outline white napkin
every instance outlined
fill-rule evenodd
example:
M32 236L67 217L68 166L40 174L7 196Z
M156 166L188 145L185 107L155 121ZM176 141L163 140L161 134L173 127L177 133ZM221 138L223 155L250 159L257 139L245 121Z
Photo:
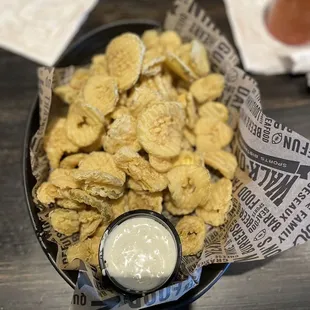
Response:
M24 56L35 61L49 66L53 65L67 46L74 35L77 31L87 15L97 2L97 0L0 0L0 47L7 49Z
M269 75L287 73L304 73L310 71L310 45L300 47L285 45L275 39L269 34L264 21L264 15L266 9L272 0L224 0L225 5L235 42L239 50L244 67L248 71L256 73Z

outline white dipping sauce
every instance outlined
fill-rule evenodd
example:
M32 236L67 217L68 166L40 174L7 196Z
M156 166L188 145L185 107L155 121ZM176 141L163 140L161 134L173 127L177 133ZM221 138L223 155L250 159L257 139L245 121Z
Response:
M177 260L177 248L173 237L166 227L155 220L147 217L134 217L124 221L110 232L104 244L104 259L106 262L106 268L110 276L117 282L124 287L132 290L143 291L151 290L163 284L172 274L175 268Z

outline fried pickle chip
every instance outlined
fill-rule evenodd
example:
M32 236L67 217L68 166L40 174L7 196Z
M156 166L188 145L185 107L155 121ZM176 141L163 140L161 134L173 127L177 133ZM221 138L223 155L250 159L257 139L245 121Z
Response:
M110 115L113 120L117 119L125 115L131 115L131 114L128 107L124 106L120 106L116 108Z
M191 47L191 43L184 43L186 44L182 44L179 49L176 50L177 54L184 63L189 66L190 64L190 57Z
M99 226L102 220L101 219L97 219L89 223L82 223L80 227L80 240L82 241L86 240L86 239L94 234Z
M120 169L116 165L113 158L109 153L103 152L92 152L80 162L79 168L71 175L78 180L83 180L87 183L91 183L94 182L100 184L109 184L115 186L121 186L125 183L126 177L125 173Z
M201 206L202 207L207 211L217 211L222 213L226 213L228 212L231 205L232 191L232 183L229 179L225 178L222 178L215 183L211 185L211 189L210 191L211 193L209 199L205 205Z
M132 178L128 178L127 185L128 188L133 190L136 191L142 191L144 190L142 186Z
M86 82L89 77L89 70L84 68L80 68L76 70L72 76L72 77L69 84L74 89L79 90L84 86Z
M59 118L53 122L47 132L47 134L44 138L44 149L47 155L50 165L52 169L58 168L61 157L66 153L68 154L78 152L78 146L74 143L69 140L66 134L65 126L66 122L65 118Z
M114 156L114 160L117 166L124 171L130 176L141 186L143 190L147 190L151 192L156 192L161 191L167 187L167 179L165 175L159 173L151 167L148 161L141 157L138 153L127 147L122 147Z
M78 168L79 164L80 161L88 155L83 153L77 153L79 154L75 154L67 156L61 161L59 166L60 168L69 169L73 169Z
M144 84L143 85L135 88L132 93L128 100L128 107L131 113L134 117L138 117L139 113L150 104L153 103L158 102L162 100L162 97L157 90L152 90L149 88Z
M84 191L80 189L67 189L61 191L64 198L71 199L81 203L84 203L92 207L97 209L103 217L103 221L107 223L111 221L113 216L111 210L110 204L108 203L106 199L101 198L93 196L88 194Z
M159 43L164 49L165 50L173 50L173 51L180 47L182 43L182 41L180 37L175 31L168 30L163 32L159 35Z
M233 137L233 130L226 124L220 121L214 119L206 118L200 118L196 124L195 128L196 138L196 144L198 152L208 152L217 150L228 145L231 141Z
M238 165L236 157L231 153L221 150L217 151L211 152L205 154L204 156L205 164L215 169L220 171L221 174L225 177L229 179L233 179L237 166Z
M162 203L163 199L162 194L161 192L152 193L146 192L136 192L132 190L131 189L128 193L128 206L130 211L135 210L145 209L157 212L158 213L162 213Z
M86 83L83 90L83 96L84 102L96 108L104 115L106 115L114 110L119 99L116 79L109 77L101 75L97 75L89 78Z
M166 56L166 58L165 63L170 70L174 72L177 76L181 77L184 81L191 82L192 82L198 78L197 76L192 70L189 66L187 66L185 62L174 53L172 52L168 52Z
M218 120L224 122L228 121L229 116L229 112L226 106L223 104L219 102L207 102L199 107L198 112L201 117L206 118L210 118L216 120Z
M100 213L99 213L95 210L83 210L78 212L79 216L79 220L80 222L86 224L84 223L89 223L95 221L93 220L101 219L102 221L102 217Z
M98 251L101 238L94 236L71 246L68 248L67 253L67 257L68 263L70 263L77 259L94 266L99 266L98 255Z
M172 168L172 159L170 158L157 157L150 154L149 155L149 162L150 164L157 172L164 173L168 171Z
M207 169L203 167L195 165L185 165L181 166L177 166L173 168L167 173L168 183L168 187L172 197L173 201L177 207L182 208L187 208L191 209L206 203L209 197L211 184L210 179L210 175Z
M186 137L183 137L181 144L181 151L194 151L193 147Z
M70 86L69 84L64 84L66 85L61 85L54 88L53 91L57 96L61 98L64 102L68 104L72 104L76 99L78 95L78 91Z
M210 69L210 65L207 54L207 51L204 46L201 42L195 39L191 42L190 56L189 61L189 65L198 76L203 77L207 75L209 73Z
M102 75L107 76L108 74L107 62L105 54L97 54L92 57L92 62L90 66L90 70L89 70L92 75Z
M129 89L137 82L140 75L142 69L143 59L145 51L145 47L143 43L140 38L136 35L131 33L126 33L117 37L111 41L107 47L106 54L107 59L108 71L111 76L116 78L118 82L118 87L121 92Z
M115 200L111 201L111 205L113 213L113 218L115 219L126 212L129 211L128 204L128 197L126 194L121 197Z
M54 230L67 236L69 236L79 231L80 227L79 216L77 212L73 210L70 210L58 208L53 210L49 213L49 216L51 224L54 229Z
M197 208L178 208L172 201L168 201L164 203L164 205L166 210L173 215L177 216L186 215L187 215L193 212Z
M137 122L135 118L129 115L124 115L117 119L110 125L106 135L103 141L103 145L106 152L113 154L117 152L121 148L125 146L129 147L136 151L140 151L141 147L137 139L137 134L136 130L137 126Z
M137 136L140 143L147 152L155 156L162 157L173 157L178 155L181 149L182 133L185 118L184 111L178 102L162 102L160 103L152 104L146 108L139 114L137 122Z
M119 178L115 177L108 173L100 171L92 170L82 170L78 169L74 171L73 170L72 176L77 180L81 182L82 186L82 187L87 188L93 184L97 184L102 186L107 185L111 185L117 187L121 187L122 183Z
M222 225L226 222L227 216L227 214L222 212L216 211L208 211L206 210L202 207L198 207L195 211L196 215L200 218L207 224L208 224L212 226L218 226Z
M82 188L89 194L95 196L99 196L103 198L117 199L123 195L124 191L124 187L122 186L115 186L106 184L86 183L87 184L83 184Z
M81 210L85 209L88 206L84 203L80 203L76 201L68 199L57 199L56 204L60 207L64 208L64 209Z
M155 47L154 48L147 50L145 53L143 61L142 74L146 76L151 76L156 75L161 72L162 68L161 65L164 61L166 57L162 54L160 49Z
M177 99L177 95L176 91L172 85L172 81L170 79L168 74L159 74L155 76L143 79L141 83L141 87L145 87L151 91L156 93L160 95L159 101L172 101Z
M46 204L55 203L55 199L57 198L61 198L61 196L58 191L56 186L48 182L43 182L39 187L36 192L37 198L42 204Z
M104 224L102 221L101 223L97 228L95 232L92 236L95 237L99 237L101 239L105 231L109 224Z
M102 221L102 216L97 212L93 210L83 210L79 212L78 211L79 216L79 220L81 224L80 229L80 241L83 241L90 236L95 233L95 232Z
M79 182L78 182L73 178L71 174L73 170L74 169L71 169L57 168L50 173L48 180L48 182L62 189L67 188L79 188L80 186Z
M96 141L101 133L103 129L103 118L96 108L89 105L76 103L70 106L67 118L66 125L66 132L68 137L72 142L80 147L85 147L90 145Z
M159 34L157 30L156 30L150 29L152 30L147 30L143 33L142 38L142 40L144 44L147 49L150 49L154 47L158 47L159 45Z
M98 136L98 137L93 143L88 146L81 148L80 147L80 151L86 153L90 153L103 150L102 149L102 144L103 134L105 133L105 129L104 127L102 131Z
M197 111L193 97L191 93L187 93L186 98L187 102L185 110L186 112L186 124L190 129L194 129L196 123L198 119Z
M190 91L193 95L196 100L200 103L203 103L207 101L211 101L216 99L220 97L221 96L224 89L224 84L225 80L223 75L216 73L212 73L207 76L196 81L190 86Z
M206 229L205 224L200 217L192 216L185 216L176 224L176 229L179 235L181 242L182 248L182 252L183 256L192 255L196 254L203 249L204 244L204 240L206 236Z
M187 105L187 92L185 92L183 93L178 95L177 99L177 103L178 101L182 106L184 110L186 109Z
M177 100L178 95L176 89L173 87L172 82L171 76L168 74L160 74L150 79L148 79L148 83L151 84L154 89L160 94L162 98L168 101L172 101Z
M183 134L185 139L188 141L191 146L195 146L196 144L196 137L192 130L188 129L190 128L185 127L183 130Z
M106 65L106 58L105 54L96 54L92 57L91 62L92 64L97 65Z
M198 153L191 151L181 151L178 157L177 157L173 160L172 165L173 167L185 165L196 165L202 167L204 167L204 159L202 155Z

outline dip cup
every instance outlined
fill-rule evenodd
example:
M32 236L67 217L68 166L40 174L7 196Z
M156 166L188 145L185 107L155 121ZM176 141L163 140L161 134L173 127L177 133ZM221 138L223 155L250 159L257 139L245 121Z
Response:
M128 294L143 295L157 290L169 284L177 275L180 267L182 256L182 252L180 239L174 227L169 220L160 214L156 212L148 210L136 210L127 212L116 218L107 228L101 240L99 247L99 262L101 271L103 275L107 277L116 288L121 291ZM163 226L167 230L171 236L175 244L176 254L176 261L174 269L171 274L158 285L150 289L144 290L135 290L124 286L120 283L113 277L109 273L108 269L108 265L105 259L105 246L108 239L112 231L117 227L126 221L134 218L144 218L153 220L157 222Z

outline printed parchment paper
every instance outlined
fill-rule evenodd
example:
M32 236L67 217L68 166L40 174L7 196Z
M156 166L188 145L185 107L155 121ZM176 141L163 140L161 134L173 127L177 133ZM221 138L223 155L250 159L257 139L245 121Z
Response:
M183 258L182 274L189 275L186 280L174 284L161 290L138 299L134 299L119 294L102 286L97 276L97 271L87 266L81 267L70 309L104 309L119 308L124 309L141 308L176 300L198 284L202 266L214 263L249 261L267 258L310 239L310 142L289 128L264 115L261 108L259 90L256 82L237 66L238 58L234 50L225 37L223 37L207 15L193 0L176 0L172 11L167 13L164 28L176 30L185 41L196 37L203 42L209 51L209 56L215 70L225 74L225 89L221 101L229 107L231 114L230 124L237 127L235 138L232 145L239 164L233 183L233 207L229 214L227 223L221 227L212 229L207 236L204 248L201 255ZM40 127L33 139L30 150L33 173L39 184L46 178L48 171L48 163L42 147L42 143L47 124L56 112L61 110L52 97L52 87L67 82L74 71L73 67L59 69L53 68L42 68L38 69L40 104ZM66 251L69 246L78 240L78 235L67 237L53 231L48 222L47 210L43 210L39 213L48 240L57 241L59 249L57 259L58 266L65 269L79 269L78 264L67 266Z

